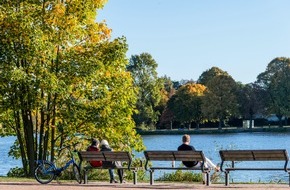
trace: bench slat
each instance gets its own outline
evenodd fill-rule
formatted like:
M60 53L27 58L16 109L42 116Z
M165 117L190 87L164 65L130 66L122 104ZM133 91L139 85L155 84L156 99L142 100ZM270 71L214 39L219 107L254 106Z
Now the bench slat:
M200 161L204 160L204 157L202 151L144 151L144 154L147 160L156 161Z
M288 156L286 150L221 150L220 153L221 159L224 161L268 161L279 161L288 160Z
M130 161L132 160L131 155L127 152L103 152L104 156L105 157L107 161Z
M276 170L274 171L278 170L276 171L282 170L280 171L285 171L284 168L226 168L225 170L229 171L240 170L266 170L264 171L272 170Z
M90 161L94 160L105 161L105 159L102 153L102 152L86 151L81 151L80 153L79 151L80 158L84 161Z
M193 167L189 168L181 167L152 167L149 169L154 170L202 170L201 167Z
M132 159L131 155L127 152L120 152L102 151L98 152L94 151L83 151L79 152L80 157L82 160L83 161L90 161L94 160L103 161L132 161Z

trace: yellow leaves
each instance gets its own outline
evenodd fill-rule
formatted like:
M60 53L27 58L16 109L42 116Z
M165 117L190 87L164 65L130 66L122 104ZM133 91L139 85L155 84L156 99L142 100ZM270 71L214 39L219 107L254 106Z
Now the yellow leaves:
M65 12L65 8L64 4L60 3L59 3L55 5L54 10L53 12L60 17L64 16Z
M83 46L79 45L77 46L75 46L74 49L76 52L83 53L85 52L85 48Z
M197 96L202 96L204 93L206 89L207 88L203 85L201 84L189 83L183 86L178 90L179 92L184 91Z
M66 10L66 8L64 4L63 3L59 3L53 4L47 3L47 9L50 10L46 12L49 14L46 14L46 22L51 25L61 26L62 20L65 14Z
M99 8L103 8L104 4L107 3L108 0L94 0L94 4L96 5L96 8L101 9Z
M100 23L99 26L100 33L104 35L103 37L104 37L107 38L105 37L109 38L111 34L112 30L108 28L106 24L104 23Z
M78 22L76 17L72 16L74 15L69 15L66 20L66 25L72 27L74 27L69 29L74 30L72 29L76 27L73 26L75 26L79 23L76 22Z
M86 29L87 31L88 39L89 39L91 43L98 43L103 40L109 39L111 34L112 29L109 29L105 23L95 23L88 25Z
M107 71L105 73L105 77L110 77L111 76L111 72Z

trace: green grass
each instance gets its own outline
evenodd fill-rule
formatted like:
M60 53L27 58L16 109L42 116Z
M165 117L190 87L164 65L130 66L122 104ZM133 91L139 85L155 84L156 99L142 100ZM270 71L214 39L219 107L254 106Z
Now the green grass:
M10 177L0 176L0 182L32 182L37 181L33 178L29 178L19 177Z

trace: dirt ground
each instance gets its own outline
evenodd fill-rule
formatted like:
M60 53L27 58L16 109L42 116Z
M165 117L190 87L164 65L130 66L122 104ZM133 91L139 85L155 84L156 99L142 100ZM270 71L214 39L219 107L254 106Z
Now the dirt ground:
M128 183L126 184L111 184L104 182L92 182L88 184L67 183L61 183L53 182L49 184L45 185L40 184L36 182L0 182L0 190L112 190L110 189L117 190L141 190L148 189L153 190L178 189L182 190L193 189L204 189L209 190L218 189L222 190L225 189L232 190L230 189L239 190L263 190L267 189L271 190L290 189L289 184L230 184L228 187L223 184L211 184L210 186L206 186L201 184L171 183L155 183L154 185L150 185L147 183L139 183L136 185Z

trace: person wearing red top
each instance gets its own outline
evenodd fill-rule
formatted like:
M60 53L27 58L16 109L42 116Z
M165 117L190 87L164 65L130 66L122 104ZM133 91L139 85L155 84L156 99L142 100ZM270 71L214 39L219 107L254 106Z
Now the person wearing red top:
M87 149L87 151L100 151L99 146L99 140L98 140L94 138L93 137L91 144ZM98 167L102 166L102 161L94 160L89 162L92 167Z

